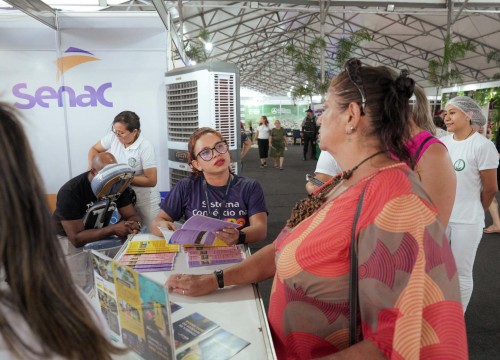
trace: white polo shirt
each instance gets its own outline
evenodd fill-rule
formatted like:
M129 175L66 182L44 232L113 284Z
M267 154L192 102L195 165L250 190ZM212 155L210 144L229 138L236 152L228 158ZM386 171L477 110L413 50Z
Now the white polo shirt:
M118 163L128 164L131 168L135 170L135 175L139 176L144 175L144 169L153 168L157 168L157 164L153 145L140 134L137 140L132 144L126 148L117 138L112 132L111 132L101 139L101 145L116 157ZM135 207L143 221L143 227L147 229L160 210L160 194L157 186L151 187L144 187L132 186L137 196L137 201Z
M117 138L114 134L111 132L101 139L101 145L109 152L114 155L118 163L126 164L136 171L135 175L144 175L144 169L153 168L157 167L154 148L153 145L140 134L137 140L132 144L126 148Z

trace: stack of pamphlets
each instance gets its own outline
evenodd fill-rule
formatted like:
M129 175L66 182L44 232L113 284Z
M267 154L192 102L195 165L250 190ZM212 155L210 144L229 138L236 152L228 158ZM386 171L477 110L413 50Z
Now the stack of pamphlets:
M229 359L235 355L251 343L230 333L221 328L217 324L198 313L194 313L184 318L173 323L175 345L177 356L177 360L190 359L196 359L225 360Z
M169 271L173 269L175 259L176 255L179 251L179 245L167 244L165 240L145 240L130 242L124 252L118 260L122 264L130 267L139 272Z
M194 246L184 245L184 251L187 255L188 266L191 267L226 264L231 263L237 263L244 260L244 256L241 247L237 245L221 247L199 246Z
M187 260L189 268L203 266L224 264L241 262L244 258L242 247L236 245L230 246L217 237L217 233L226 228L237 229L242 225L200 215L195 215L188 219L181 227L174 231L160 227L158 227L169 244L179 244L183 245L185 254L187 253Z

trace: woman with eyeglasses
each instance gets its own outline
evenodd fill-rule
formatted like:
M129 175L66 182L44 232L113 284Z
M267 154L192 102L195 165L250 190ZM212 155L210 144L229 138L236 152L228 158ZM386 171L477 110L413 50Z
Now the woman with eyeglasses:
M414 83L403 76L394 79L390 70L384 67L361 66L359 59L350 59L344 70L331 81L324 112L321 118L320 141L321 149L330 153L344 171L326 183L312 196L295 208L286 226L275 241L257 252L243 262L217 273L202 275L177 275L169 277L166 286L176 293L199 296L225 286L254 283L274 276L268 316L278 359L329 359L440 358L467 359L467 341L455 265L450 246L431 200L424 190L418 178L405 162L412 159L406 144L411 136L408 124L410 113L409 99L413 94Z
M235 175L230 168L231 160L228 145L221 134L213 129L205 127L196 130L191 136L188 143L189 162L193 170L191 177L180 180L161 203L161 211L153 222L151 231L158 236L163 236L157 226L175 230L173 222L183 218L187 219L194 215L202 215L236 223L241 225L240 229L227 228L218 233L217 237L229 245L257 242L265 239L267 232L267 210L262 189L259 183L252 179Z
M154 147L141 133L139 116L135 112L129 111L123 111L114 118L112 126L112 131L95 144L89 151L89 167L90 169L92 160L97 153L105 152L109 152L114 155L118 163L126 164L136 171L132 183L132 187L136 194L137 200L135 207L140 216L143 221L142 228L147 230L152 221L159 212L160 194L156 186L157 182L157 165Z

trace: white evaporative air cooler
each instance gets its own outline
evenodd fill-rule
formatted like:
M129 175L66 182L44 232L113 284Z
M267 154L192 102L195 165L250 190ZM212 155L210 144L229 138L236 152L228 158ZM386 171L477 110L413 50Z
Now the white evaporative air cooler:
M235 65L221 62L210 62L203 64L177 69L167 72L165 77L167 114L168 162L170 183L168 191L181 179L191 174L191 168L188 163L187 149L189 136L197 129L203 127L212 127L221 133L227 141L232 159L231 167L235 173L239 172L237 165L240 157L240 115L239 92L239 70Z

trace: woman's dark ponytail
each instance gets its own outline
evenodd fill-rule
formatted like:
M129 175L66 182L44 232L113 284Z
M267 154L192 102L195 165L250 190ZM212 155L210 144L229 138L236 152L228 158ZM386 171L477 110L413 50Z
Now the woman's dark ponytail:
M413 95L415 84L414 80L409 77L409 73L406 69L401 72L399 77L392 81L389 80L389 86L384 101L384 105L382 117L382 137L389 149L388 150L401 160L406 162L412 168L414 168L414 161L406 145L410 138L410 125L408 120L410 115L410 109L409 100Z

